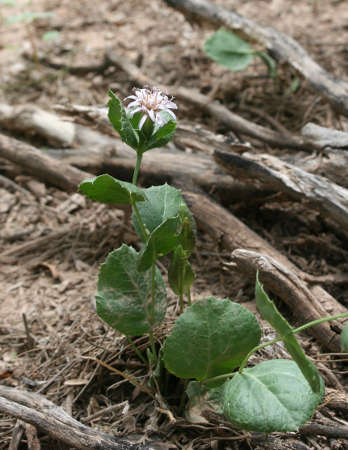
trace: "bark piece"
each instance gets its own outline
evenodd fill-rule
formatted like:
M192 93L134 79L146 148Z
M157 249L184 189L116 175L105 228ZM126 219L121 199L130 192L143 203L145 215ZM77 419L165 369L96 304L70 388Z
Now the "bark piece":
M305 323L325 317L327 313L315 296L301 279L291 270L271 257L252 251L237 249L232 254L232 261L236 263L239 270L251 279L255 279L256 271L259 271L260 280L263 284L266 291L270 291L281 298L291 309L295 317L300 319L301 323ZM321 342L326 342L326 346L331 346L334 340L338 346L339 337L334 335L329 322L324 322L307 330Z
M322 213L323 217L329 218L342 227L342 232L347 232L348 228L348 190L329 181L323 177L309 173L295 166L285 162L274 156L266 154L262 154L254 155L250 153L244 153L242 156L230 153L215 152L214 157L217 162L234 176L246 179L253 179L257 178L265 187L274 189L285 193L296 200L307 200Z
M64 410L42 396L38 394L21 391L17 389L4 386L0 386L0 411L18 418L44 431L52 437L60 441L79 449L132 450L144 449L151 450L151 446L135 444L100 431L95 430L77 421L67 414Z
M262 26L244 17L222 7L214 4L206 0L164 0L168 5L179 10L184 14L189 14L192 19L207 21L217 26L223 26L235 31L264 46L279 63L288 63L305 78L318 93L324 97L338 110L348 116L348 83L335 78L314 61L303 48L295 40L271 27Z

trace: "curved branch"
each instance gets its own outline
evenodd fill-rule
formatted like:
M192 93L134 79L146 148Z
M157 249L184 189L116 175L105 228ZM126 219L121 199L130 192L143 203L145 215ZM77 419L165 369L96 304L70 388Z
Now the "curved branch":
M164 0L168 5L181 11L183 14L188 15L195 20L203 20L220 26L224 26L233 30L238 31L249 39L258 42L266 48L279 63L288 63L306 79L318 93L324 97L339 111L343 114L348 115L348 83L335 78L314 61L300 44L289 36L276 30L275 28L261 26L256 23L220 6L215 5L206 0Z

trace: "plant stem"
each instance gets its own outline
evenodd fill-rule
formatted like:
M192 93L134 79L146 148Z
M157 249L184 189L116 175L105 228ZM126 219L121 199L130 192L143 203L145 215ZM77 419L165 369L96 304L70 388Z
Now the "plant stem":
M188 306L191 306L192 303L191 298L191 293L190 289L189 289L186 295L187 295L187 298Z
M180 292L179 297L180 313L181 314L183 313L184 307L184 297L182 292Z
M131 195L131 203L135 214L139 225L141 230L143 240L146 241L148 234L148 233L143 222L137 206L136 202Z
M341 313L336 315L323 318L312 321L304 325L293 330L292 333L294 333L294 334L302 331L308 328L319 324L324 322L334 320L336 319L348 317L348 313Z
M209 378L205 380L201 381L201 384L206 384L211 382L220 381L228 378L232 378L237 372L232 372L234 373L229 373L221 375L215 377Z
M319 324L336 319L348 317L348 312L339 314L323 318L312 321L297 328L292 330L289 334L296 334L306 329ZM247 355L242 362L239 369L239 373L243 373L242 372L246 365L250 356L259 350L267 346L272 345L282 340L286 335L274 339L268 342L259 345L253 348Z
M147 362L143 355L142 355L138 349L135 345L135 344L130 336L126 335L126 338L128 342L136 354L145 365L147 365Z
M154 366L156 366L157 362L157 355L155 345L152 329L149 333L149 338L151 347L154 360ZM150 361L149 362L150 364Z
M137 156L136 165L133 174L132 182L135 186L136 185L138 176L141 163L143 154L139 149L137 152Z

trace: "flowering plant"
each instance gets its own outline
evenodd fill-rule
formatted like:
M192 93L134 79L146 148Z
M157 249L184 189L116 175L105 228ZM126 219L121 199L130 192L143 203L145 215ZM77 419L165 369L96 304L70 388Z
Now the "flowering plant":
M312 322L297 329L292 328L270 300L257 279L255 291L257 307L261 315L279 333L279 338L260 345L261 329L254 314L242 306L229 300L210 297L191 302L190 289L195 277L189 259L195 247L196 233L194 220L179 190L167 184L143 189L136 185L143 153L150 149L164 145L172 139L176 127L175 102L158 89L138 89L124 100L131 100L127 107L110 91L109 119L123 141L136 151L137 157L132 183L118 180L107 174L83 181L79 187L88 197L99 202L131 205L133 225L143 244L139 252L125 244L110 253L100 268L96 298L97 313L106 323L126 336L136 353L150 369L150 376L156 378L155 386L160 386L161 371L166 370L178 377L189 381L186 390L191 405L201 401L203 397L214 404L234 425L243 429L267 432L278 431L295 431L310 418L324 394L324 384L315 366L305 355L295 336L297 332L314 325L319 321ZM167 305L167 296L164 279L155 262L164 255L170 255L168 285L179 298L180 314L164 344L155 341L154 330L164 321ZM249 359L257 350L281 340L294 360L280 359L263 362L250 368L246 368ZM145 356L135 345L132 337L148 334L150 345Z

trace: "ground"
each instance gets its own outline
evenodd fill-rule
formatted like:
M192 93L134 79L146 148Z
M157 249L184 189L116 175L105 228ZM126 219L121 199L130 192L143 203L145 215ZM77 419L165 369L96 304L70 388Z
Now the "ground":
M126 341L108 328L95 314L93 303L99 266L110 250L119 246L122 240L133 246L138 246L137 236L129 229L124 230L123 212L98 205L41 183L1 159L0 173L10 176L17 182L12 188L0 185L0 249L2 254L0 276L0 377L5 378L11 386L37 391L68 410L74 417L94 427L123 435L141 436L145 434L162 442L171 442L174 448L264 448L243 438L229 441L225 432L214 426L191 425L182 418L174 426L136 389L116 375L102 369L88 357L97 357L112 365L117 359L119 368L130 369L141 376L142 370ZM208 59L203 50L203 43L212 32L193 24L159 0L97 1L37 0L33 2L18 0L14 6L0 1L0 20L27 11L52 11L55 15L29 24L1 24L0 45L0 103L18 104L33 103L47 109L59 104L105 105L110 87L122 97L129 94L133 84L122 72L111 67L104 73L89 72L80 75L47 67L24 56L34 50L58 63L69 65L94 65L102 62L106 47L113 48L139 66L141 70L159 83L197 89L208 95L215 89L214 97L239 114L265 126L272 126L271 118L293 132L298 132L305 123L312 121L321 125L348 131L348 120L338 114L291 69L280 67L277 80L268 78L265 66L259 60L245 71L232 73ZM221 0L215 1L261 24L270 25L291 36L304 46L316 61L338 78L347 79L348 1L286 0L261 1ZM231 206L231 210L249 226L272 243L302 269L314 275L347 272L348 242L344 234L316 214L306 216L304 206L292 202L279 204L272 201L256 210L240 203ZM252 287L226 266L230 256L204 233L199 231L198 252L192 257L197 276L193 298L211 295L252 303ZM225 133L224 129L203 113L191 107L179 104L178 119L190 119L216 132ZM302 437L305 448L348 448L344 442L316 437ZM15 421L5 416L0 422L0 449L7 449ZM346 284L326 286L330 293L347 306ZM54 40L43 40L43 34L54 29L60 33ZM116 403L121 405L102 416L95 413ZM49 449L51 444L43 438L42 445ZM171 302L171 315L175 314L175 303ZM280 155L282 150L265 148L271 151ZM220 433L227 438L219 444ZM314 234L318 237L317 241L309 238Z

